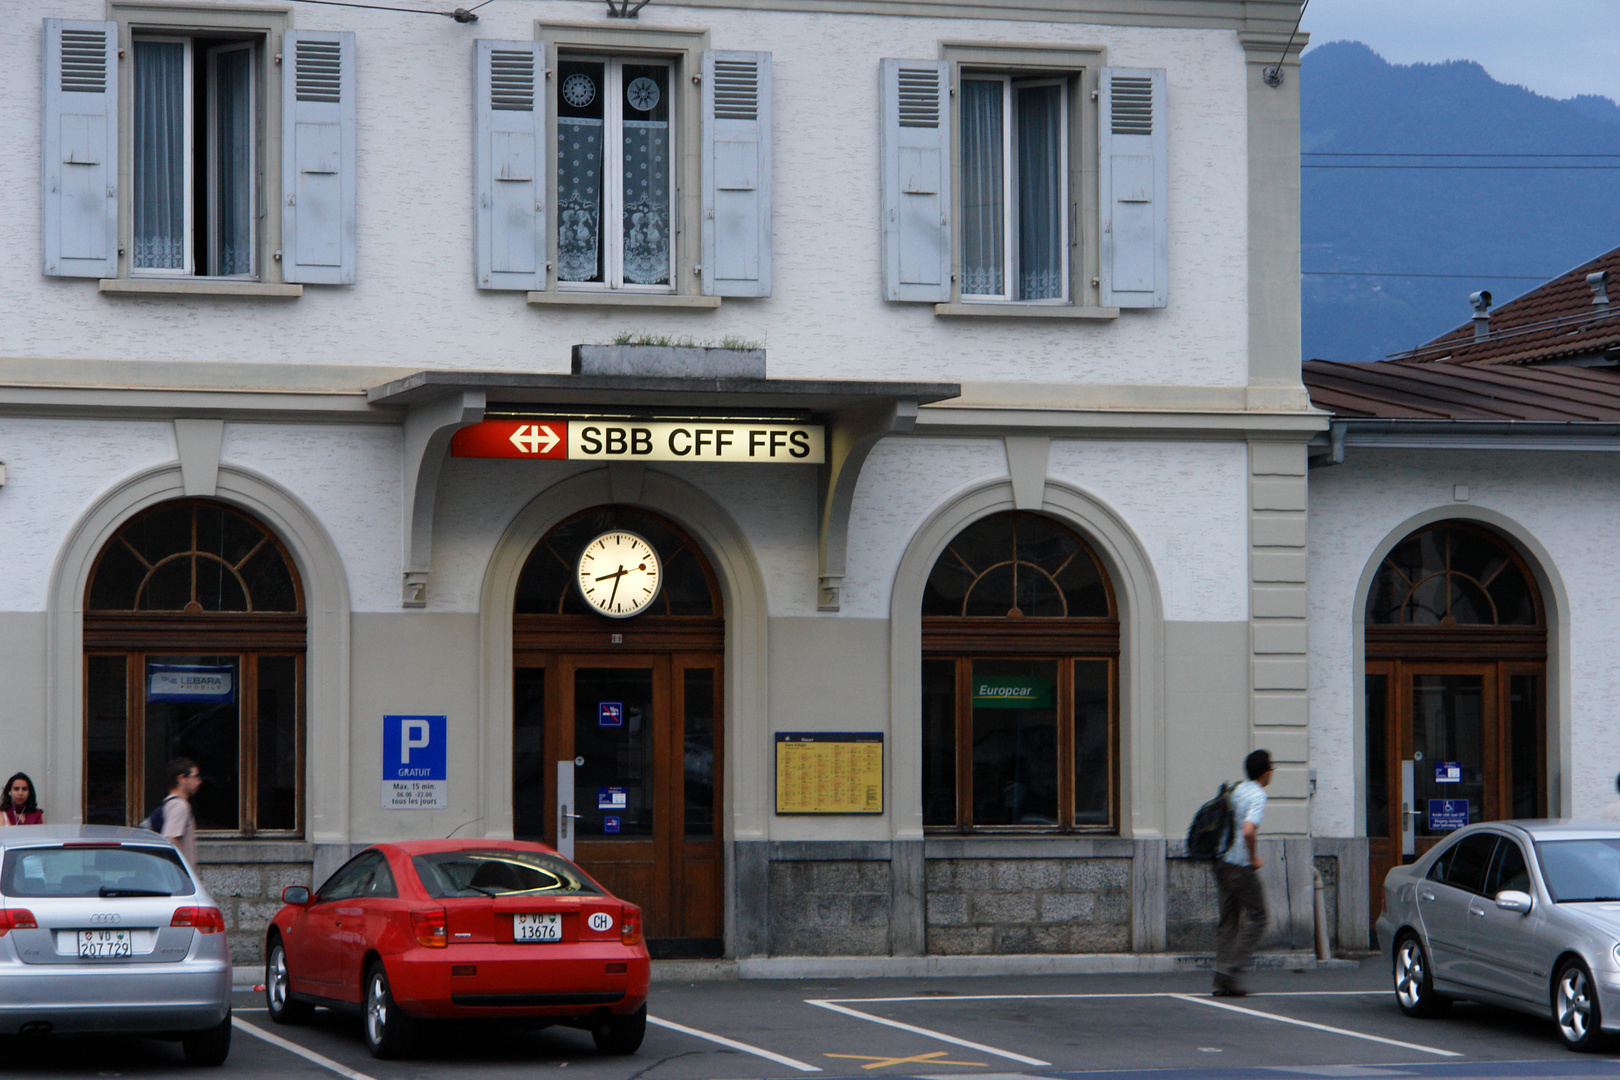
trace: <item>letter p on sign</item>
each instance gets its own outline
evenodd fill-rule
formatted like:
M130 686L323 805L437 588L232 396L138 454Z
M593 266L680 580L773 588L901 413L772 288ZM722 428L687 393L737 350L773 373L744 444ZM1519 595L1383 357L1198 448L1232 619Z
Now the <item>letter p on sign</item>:
M427 748L431 743L430 726L426 718L406 718L402 721L400 764L405 765L411 764L411 750Z

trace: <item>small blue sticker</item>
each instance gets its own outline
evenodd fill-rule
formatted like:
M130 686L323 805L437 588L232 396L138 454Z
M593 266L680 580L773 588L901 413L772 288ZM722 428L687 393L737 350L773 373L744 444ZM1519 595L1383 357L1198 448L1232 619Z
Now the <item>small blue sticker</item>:
M597 809L602 810L626 810L628 804L627 787L619 786L597 787Z
M1460 783L1462 779L1462 768L1460 762L1450 761L1436 761L1434 765L1434 777L1436 783Z
M618 834L621 830L621 818L618 816L605 816L603 820L604 832L608 834Z
M1429 830L1433 832L1450 831L1468 826L1470 817L1469 800L1429 799L1428 804L1427 824Z
M623 727L624 707L622 702L600 702L598 708L598 721L599 727Z

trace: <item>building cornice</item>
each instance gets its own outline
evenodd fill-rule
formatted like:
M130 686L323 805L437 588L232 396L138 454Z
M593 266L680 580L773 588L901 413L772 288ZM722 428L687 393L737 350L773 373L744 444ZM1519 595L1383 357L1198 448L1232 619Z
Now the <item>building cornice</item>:
M664 0L662 7L806 12L824 14L1032 21L1037 22L1233 30L1259 34L1280 34L1284 39L1294 28L1299 17L1300 0L1009 0L1000 3L987 0L680 0L679 4Z

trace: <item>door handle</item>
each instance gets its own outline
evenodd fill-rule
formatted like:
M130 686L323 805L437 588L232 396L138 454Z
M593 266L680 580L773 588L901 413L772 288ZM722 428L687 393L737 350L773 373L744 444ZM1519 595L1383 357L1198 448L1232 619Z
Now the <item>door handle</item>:
M1422 900L1429 901L1434 901L1436 898L1436 894L1428 891L1423 891L1419 894Z
M559 805L559 832L561 837L566 838L569 834L569 828L568 821L571 819L578 819L581 815L569 812L569 805L565 803Z
M1485 909L1481 907L1470 907L1470 915L1483 918L1486 913Z

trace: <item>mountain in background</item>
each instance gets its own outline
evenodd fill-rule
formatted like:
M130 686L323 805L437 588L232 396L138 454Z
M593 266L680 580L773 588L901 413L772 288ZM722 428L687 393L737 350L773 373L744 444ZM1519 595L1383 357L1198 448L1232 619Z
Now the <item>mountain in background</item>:
M1361 43L1333 42L1309 50L1301 70L1303 339L1305 358L1368 362L1428 341L1470 319L1469 292L1487 288L1499 304L1620 244L1620 159L1492 158L1487 163L1521 168L1445 168L1471 163L1446 154L1620 154L1620 104L1593 94L1560 101L1493 80L1477 62L1391 65ZM1583 171L1522 168L1537 163L1618 167ZM1324 157L1312 153L1436 154L1431 157ZM1440 168L1322 168L1326 165L1432 165ZM1374 276L1390 274L1463 274L1459 277ZM1356 276L1328 276L1310 271L1349 271Z

